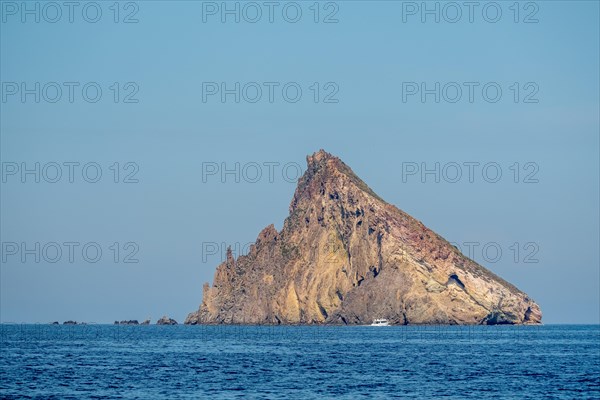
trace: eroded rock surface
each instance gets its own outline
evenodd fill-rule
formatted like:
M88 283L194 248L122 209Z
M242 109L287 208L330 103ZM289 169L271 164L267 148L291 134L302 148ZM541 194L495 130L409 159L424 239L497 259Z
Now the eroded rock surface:
M204 284L203 300L199 310L188 315L185 323L308 324L366 324L377 318L385 318L395 324L508 324L541 323L540 307L523 292L465 256L448 242L415 219L379 197L339 159L321 150L307 158L307 170L299 181L281 232L270 225L261 232L248 254L235 259L229 249L226 261L217 267L212 287Z

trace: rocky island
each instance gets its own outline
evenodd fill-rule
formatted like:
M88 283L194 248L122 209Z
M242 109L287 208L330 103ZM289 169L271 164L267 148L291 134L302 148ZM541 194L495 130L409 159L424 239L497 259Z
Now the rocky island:
M339 159L322 150L307 158L307 170L300 179L289 208L289 213L279 233L272 224L263 230L247 254L234 258L229 248L225 262L217 267L212 287L204 283L202 303L197 311L188 315L185 324L367 324L376 318L385 318L394 324L539 324L542 316L539 306L522 291L465 256L455 247L414 218L380 198Z
M173 319L166 316L162 316L156 323L158 325L176 325L179 323Z
M116 321L115 320L114 325L139 325L139 324L138 320L123 320L121 321Z

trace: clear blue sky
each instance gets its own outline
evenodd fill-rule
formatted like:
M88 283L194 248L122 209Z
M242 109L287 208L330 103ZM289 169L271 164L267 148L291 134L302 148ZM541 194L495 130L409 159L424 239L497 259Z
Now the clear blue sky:
M280 2L270 24L266 7L259 22L249 23L256 10L244 9L238 24L229 15L223 24L211 4L201 2L144 1L135 8L122 2L117 24L111 2L101 3L102 16L97 23L87 23L78 7L70 24L67 8L55 24L56 10L41 7L39 24L16 3L3 1L0 27L2 99L0 104L1 156L5 178L1 190L1 238L4 258L1 267L0 321L45 322L70 319L99 322L169 315L180 321L199 306L203 282L211 281L220 256L203 254L212 243L252 243L260 230L271 223L280 228L296 185L281 177L283 164L305 166L305 155L322 148L340 157L380 195L467 251L466 242L479 242L473 258L523 290L541 305L546 323L599 323L599 9L597 1L557 1L520 4L518 17L510 2L499 2L502 14L495 24L482 16L482 2L469 23L468 8L454 24L455 10L440 7L440 23L406 2L358 1L321 5L317 24L311 2L299 2L303 17L295 24L283 19ZM247 167L238 184L230 174L224 183L214 175L203 177L204 164ZM63 253L55 264L24 254L21 242L33 249L36 242L46 249L46 259L56 257L51 242L59 243ZM401 175L414 165L434 168L436 161L446 173L437 184L433 175ZM81 177L81 166L97 162L103 173L98 183L88 183ZM82 246L93 241L103 250L101 260L93 264L82 259ZM240 81L240 103L230 93L222 103L211 82L225 82L230 90ZM430 89L440 82L440 102L408 93L424 83ZM480 173L485 163L501 167L503 177L496 183L487 182ZM40 162L40 184L33 175L10 174L14 166L32 168ZM281 88L291 81L289 99L298 85L303 95L296 103L284 100ZM82 87L89 82L88 100L98 85L103 95L95 104L82 98ZM136 243L138 264L121 262L135 247L122 248L128 241ZM500 86L503 96L494 103L483 98L482 87L489 83L488 100ZM498 262L487 262L481 251L486 244L489 260L498 246L503 252ZM31 92L21 99L22 82L31 90L39 82L40 103ZM468 162L479 162L472 184L466 176ZM78 242L71 264L64 242ZM463 177L453 184L455 162L462 166ZM267 177L269 162L278 162L272 183ZM68 181L68 162L76 162L73 184ZM269 101L266 82L275 82L273 103ZM475 82L473 103L469 101L466 82ZM136 183L121 183L137 166ZM62 178L54 184L55 163L62 165ZM263 176L254 184L255 166L261 164ZM137 103L124 103L125 96L136 91ZM72 103L65 82L75 82ZM119 183L114 183L114 162L119 162ZM254 103L256 84L263 88L262 97ZM462 97L454 104L456 86L462 87ZM315 81L319 83L319 101L314 103ZM62 86L62 96L53 104L57 86ZM86 19L94 19L95 9L87 9ZM114 241L121 247L115 264ZM295 9L287 9L286 18L293 20ZM493 20L495 9L487 9L486 18ZM115 87L118 81L119 101L114 103ZM128 15L138 23L122 23ZM338 23L323 23L324 18L337 19ZM86 177L94 179L93 164ZM515 162L520 173L515 184Z

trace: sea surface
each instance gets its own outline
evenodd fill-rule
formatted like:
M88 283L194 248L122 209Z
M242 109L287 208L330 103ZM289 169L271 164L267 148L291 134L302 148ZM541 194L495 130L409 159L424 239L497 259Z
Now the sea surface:
M357 327L279 326L204 326L18 325L2 324L0 328L0 398L73 398L239 399L243 398L280 399L334 398L339 399L432 398L469 399L600 399L600 325L502 326L452 327L428 326Z

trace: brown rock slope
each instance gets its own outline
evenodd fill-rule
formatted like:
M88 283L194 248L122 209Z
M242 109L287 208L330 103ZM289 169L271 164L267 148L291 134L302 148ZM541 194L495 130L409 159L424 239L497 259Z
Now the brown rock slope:
M444 239L404 212L382 200L339 159L321 150L307 158L308 169L299 182L290 207L290 213L280 233L271 224L261 232L248 254L234 259L229 250L226 261L217 267L213 286L204 285L203 300L199 310L189 315L185 323L308 324L366 324L377 318L386 318L394 324L516 324L541 322L541 311L537 304L517 288L466 257Z

